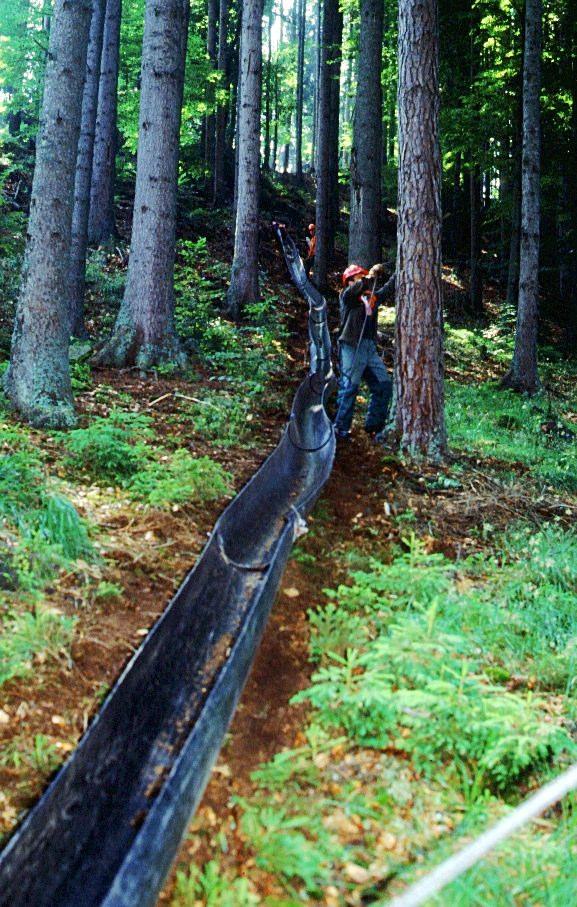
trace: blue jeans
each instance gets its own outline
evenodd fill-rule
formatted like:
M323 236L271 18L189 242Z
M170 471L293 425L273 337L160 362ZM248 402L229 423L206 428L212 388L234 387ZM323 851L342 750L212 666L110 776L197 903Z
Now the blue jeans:
M365 422L365 430L371 432L379 432L385 427L392 394L392 383L386 367L379 355L374 340L364 339L359 343L358 352L355 359L357 347L347 343L339 343L340 375L337 402L338 408L335 423L337 433L344 434L350 432L357 395L361 381L365 381L369 390L369 404Z

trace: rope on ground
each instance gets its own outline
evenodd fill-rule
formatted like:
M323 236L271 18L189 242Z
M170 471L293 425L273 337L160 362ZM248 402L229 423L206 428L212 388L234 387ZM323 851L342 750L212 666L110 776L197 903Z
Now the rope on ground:
M401 895L388 902L388 907L419 907L483 858L500 843L528 822L562 799L566 794L577 788L577 764L575 764L554 780L545 785L477 839L446 860Z

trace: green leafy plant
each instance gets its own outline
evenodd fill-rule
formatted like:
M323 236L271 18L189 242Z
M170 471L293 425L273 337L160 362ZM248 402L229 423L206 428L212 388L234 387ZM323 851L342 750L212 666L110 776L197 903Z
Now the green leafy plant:
M41 773L50 773L57 767L61 759L55 746L46 735L40 734L34 735L33 747L29 754L29 759L34 768Z
M204 865L201 869L193 865L188 872L178 871L176 875L176 881L172 903L173 907L196 907L200 902L207 907L252 907L260 902L251 891L248 881L243 878L236 878L231 880L221 874L218 864L213 860Z
M79 471L87 471L92 477L120 484L127 480L146 465L150 456L146 443L155 436L151 428L151 419L144 414L113 411L108 417L95 419L87 428L75 429L68 434L64 443L69 453L67 463L69 467Z
M42 654L53 658L70 649L75 623L74 619L38 604L33 611L17 612L3 618L0 628L0 685L14 677L25 676L31 672L34 657Z
M130 482L129 490L135 497L144 499L153 506L160 507L193 501L206 501L219 499L230 493L232 486L232 476L216 462L207 457L194 458L186 449L179 449L163 461L151 463L147 469L137 474Z
M203 394L202 401L189 404L187 412L192 420L195 431L202 437L222 447L228 447L240 444L245 440L251 420L251 416L248 401L242 398L225 393L212 392Z
M296 877L301 879L309 893L318 894L330 878L331 864L343 854L337 842L325 829L319 815L295 814L282 807L254 805L239 798L234 798L244 808L241 823L243 832L255 847L257 864L266 871L283 876L287 880Z
M329 605L311 615L312 633L311 655L322 662L310 688L297 696L296 701L308 700L316 707L318 720L327 728L344 729L351 739L366 746L392 746L409 754L418 770L432 775L440 763L460 763L470 775L479 774L495 791L510 787L520 776L564 752L573 752L574 744L565 727L549 720L544 697L530 691L518 693L505 689L513 663L519 671L538 654L545 678L553 679L558 671L574 672L575 660L571 646L577 626L570 604L575 592L577 537L553 528L536 534L530 546L523 528L505 539L506 561L501 565L489 559L472 559L457 566L438 554L428 554L413 536L405 542L408 549L387 566L373 560L370 570L353 572L353 583L329 594ZM491 646L492 662L485 665L481 654ZM554 603L550 614L544 605L549 598ZM463 570L471 577L463 589ZM496 657L502 656L502 668L497 668Z

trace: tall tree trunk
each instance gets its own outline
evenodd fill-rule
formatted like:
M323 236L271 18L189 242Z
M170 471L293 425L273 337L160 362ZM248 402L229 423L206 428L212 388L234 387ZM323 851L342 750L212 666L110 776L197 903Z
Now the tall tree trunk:
M335 248L335 239L340 219L339 155L340 115L340 79L342 55L343 12L337 7L334 23L334 30L332 38L331 63L331 86L329 132L329 225L327 245L328 262L333 259Z
M453 168L453 176L449 199L450 208L446 231L447 239L444 246L446 259L456 260L458 256L459 227L461 210L461 174L462 154L460 150L456 152Z
M535 393L540 386L537 364L537 345L539 282L540 213L540 103L542 24L542 0L526 0L525 41L523 91L522 204L519 285L519 294L514 353L510 371L503 380L503 384L520 392Z
M343 18L338 6L338 0L324 0L321 39L320 77L318 109L318 144L316 212L317 238L314 276L318 287L326 287L328 265L333 253L335 232L339 214L338 170L338 148L341 47Z
M518 296L519 276L519 266L521 223L521 139L520 135L513 145L511 204L511 229L510 236L506 299L507 305L514 307Z
M341 116L343 129L352 128L354 115L353 87L356 83L355 66L354 36L356 24L351 16L348 23L348 33L347 38L349 51L346 63L346 69L341 100ZM343 146L341 150L340 161L343 169L351 167L351 149Z
M351 190L349 236L349 262L355 262L365 267L369 267L381 259L381 189L382 125L381 63L383 34L383 0L360 0L360 30L362 38L360 43L355 111L353 121L353 140L351 154Z
M209 112L206 117L204 129L205 139L205 162L207 173L207 186L213 186L214 176L215 146L215 128L216 118L214 110L215 100L215 87L214 82L210 81L206 89ZM217 26L219 6L218 0L208 0L207 17L207 53L213 72L217 67Z
M272 11L268 14L267 25L267 55L266 66L265 89L265 128L263 158L263 169L268 172L270 170L271 140L271 117L272 83L271 73L272 63Z
M470 302L473 313L480 314L483 309L483 278L481 256L481 202L482 186L479 165L471 165L468 176L470 199Z
M96 357L96 363L116 366L137 365L144 370L165 361L181 364L185 361L174 328L174 270L177 188L180 129L189 10L189 0L165 0L160 6L157 0L146 0L142 60L138 158L130 259L125 294L111 338Z
M303 123L304 79L305 22L306 18L306 0L298 0L298 36L297 59L297 76L296 109L295 168L297 179L301 181L303 172L302 161Z
M318 147L319 115L320 103L319 99L321 76L322 29L322 16L323 0L317 0L316 7L315 34L315 67L314 84L313 107L312 137L311 150L311 172L315 175L318 167Z
M446 450L444 406L441 284L441 164L439 137L439 45L437 0L399 0L399 151L396 364L397 421L402 448L412 454L439 459Z
M244 0L242 19L240 92L240 103L237 134L239 152L238 199L236 218L234 255L227 298L228 309L233 318L239 319L245 304L258 300L259 294L258 271L258 232L260 173L260 130L262 63L262 0Z
M275 65L273 82L274 84L274 108L275 112L273 133L272 156L272 169L274 172L277 168L278 138L279 109L280 97L278 79L278 70Z
M88 234L90 243L97 244L106 243L115 236L114 198L116 170L115 166L117 146L117 98L121 12L121 0L107 0L100 74L97 118L95 135Z
M290 153L290 142L288 142L283 145L283 151L282 158L283 162L282 166L283 174L287 174L289 169ZM291 128L291 118L289 115L288 126L289 137L290 136Z
M242 27L239 32L238 41L238 53L236 62L237 66L236 90L235 101L235 121L236 125L235 130L234 159L234 181L233 204L233 217L236 222L238 199L239 177L239 145L237 129L239 121L241 97L240 91L242 56Z
M388 130L389 138L388 159L390 164L394 161L395 153L395 142L397 130L396 117L396 108L394 95L391 91L391 95L388 114Z
M569 284L566 304L567 318L565 338L565 345L568 352L572 355L577 354L577 0L570 0L568 7L568 22L571 36L570 47L569 68L571 92L571 129L566 168L568 192L567 199L569 222L568 242L569 276Z
M86 337L84 318L85 277L91 183L101 59L106 0L93 0L93 9L90 30L82 107L81 126L76 168L74 205L71 236L70 269L70 309L71 331L74 337Z
M470 99L472 119L471 152L468 178L470 219L469 223L470 295L470 305L473 313L480 314L482 310L483 280L481 256L482 204L482 178L478 155L480 151L478 137L481 127L481 118L477 80L480 67L481 48L479 40L480 28L480 14L473 0L470 2L469 33L470 56L469 61Z
M317 246L314 261L314 277L317 286L323 290L326 286L329 255L331 206L330 196L331 184L330 158L331 146L331 120L332 68L330 64L332 57L336 18L338 14L338 0L323 0L320 61L320 74L318 98L317 172L316 221Z
M238 119L238 108L239 96L238 89L240 65L241 23L240 18L236 27L235 36L227 59L227 82L230 86L229 93L226 129L225 134L225 149L224 153L225 163L225 183L228 187L234 184L235 200L235 212L236 210L236 175L238 160L236 137L236 126ZM241 16L242 0L239 0L239 6L238 15Z
M225 134L227 115L227 105L221 102L217 107L216 116L216 131L214 169L214 188L213 201L215 205L222 204L225 197L226 191L224 176L225 162ZM218 59L218 69L221 76L220 88L225 88L228 59L228 32L229 0L220 0Z
M6 391L14 407L34 425L55 428L70 427L75 422L68 362L69 329L70 325L68 285L73 199L87 50L92 7L90 0L72 3L67 0L56 0L53 13L29 217L25 260L14 328L10 365L5 380Z

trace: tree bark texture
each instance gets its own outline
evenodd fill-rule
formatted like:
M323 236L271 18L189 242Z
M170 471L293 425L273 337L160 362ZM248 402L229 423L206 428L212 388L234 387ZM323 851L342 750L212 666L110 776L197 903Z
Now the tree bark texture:
M234 119L235 125L234 134L235 138L234 145L234 169L233 180L234 184L233 195L233 219L236 223L236 218L238 202L239 162L239 144L237 132L237 126L240 116L240 103L241 99L240 92L242 57L242 27L238 39L238 52L236 62L237 79L236 80L236 92L234 95ZM233 113L232 105L231 107L231 118Z
M271 140L271 122L272 80L271 76L272 62L272 12L268 14L267 25L267 54L266 67L265 90L265 128L263 158L263 169L270 172Z
M297 178L300 180L303 174L302 159L303 121L304 83L304 61L305 39L306 0L298 0L298 35L297 58L297 79L296 102L296 124L295 147L295 169Z
M234 253L227 299L228 309L233 318L239 319L245 304L258 300L259 294L258 269L258 232L260 177L260 125L262 69L262 0L244 0L242 18L240 93L240 101L237 130L239 160L238 177L238 197L236 217Z
M518 295L519 269L521 214L521 154L520 141L513 146L511 206L511 227L509 249L509 257L507 275L507 286L506 301L509 306L514 306Z
M114 213L115 167L117 144L117 97L121 11L121 0L107 0L100 73L98 104L94 147L88 235L90 244L100 244L108 242L115 236L116 230Z
M271 163L272 161L272 170L276 172L276 168L278 149L278 133L279 111L280 96L279 87L278 71L275 66L273 81L274 89L274 120L272 144Z
M331 221L331 152L332 142L331 115L333 100L332 84L334 72L332 61L334 53L334 40L339 13L337 0L323 0L318 98L317 164L316 228L317 243L314 264L314 277L316 285L323 290L326 286L331 241L330 237Z
M209 112L205 119L205 160L208 178L207 186L213 186L214 176L215 142L215 125L216 119L214 110L215 100L215 84L211 81L207 86L207 101ZM213 70L217 69L217 32L218 10L218 0L208 0L207 14L207 54Z
M116 366L137 365L144 370L165 361L183 364L184 360L174 329L174 269L178 165L181 115L190 0L146 0L142 61L138 159L130 257L125 294L111 338L96 357L96 363Z
M521 225L519 283L519 293L514 353L510 371L503 380L504 385L521 392L535 393L540 386L537 364L537 342L539 286L540 212L540 146L541 142L540 109L542 22L542 0L526 0L525 39L523 89L523 125Z
M214 186L213 201L215 205L221 204L225 196L225 182L224 178L225 166L225 135L227 115L227 103L220 102L217 107L216 114L216 124L214 170ZM226 86L226 78L228 59L228 34L229 0L220 0L219 15L219 33L217 66L221 79L219 86L223 90Z
M569 223L567 256L569 277L566 300L566 324L565 345L568 353L575 355L577 351L577 4L576 0L572 0L568 5L568 22L571 37L569 67L571 91L571 123L570 142L567 154L566 170L567 188L566 201L568 209Z
M396 367L397 424L402 448L411 454L437 459L444 454L446 447L444 407L441 277L441 164L439 137L439 49L437 0L399 0L399 43L398 128L399 150Z
M21 290L16 313L10 364L6 379L6 391L16 409L36 427L69 428L75 422L68 362L69 326L68 282L75 175L87 50L92 7L90 0L56 0L53 13L33 183Z
M470 198L470 301L472 313L481 314L483 307L483 277L481 255L481 222L482 218L481 214L482 188L479 164L471 166L468 175Z
M316 6L315 29L315 64L314 85L313 108L312 138L311 149L311 172L315 175L318 168L318 143L319 121L319 106L320 82L322 42L322 10L323 4L322 0L317 0Z
M86 66L86 75L82 105L81 125L76 166L75 190L71 240L70 267L70 312L71 332L74 337L85 337L84 310L86 258L88 239L88 227L92 171L101 59L106 0L93 0L93 5Z
M343 13L338 6L335 18L330 65L331 73L331 91L329 133L330 137L329 154L329 225L327 253L329 262L334 258L335 244L335 239L340 219L339 155L340 115L340 81L342 58Z
M356 98L353 122L353 136L350 167L351 191L349 233L349 261L368 267L381 259L381 195L382 117L381 66L383 32L383 0L360 0L360 41Z

